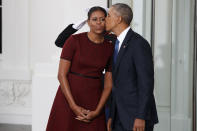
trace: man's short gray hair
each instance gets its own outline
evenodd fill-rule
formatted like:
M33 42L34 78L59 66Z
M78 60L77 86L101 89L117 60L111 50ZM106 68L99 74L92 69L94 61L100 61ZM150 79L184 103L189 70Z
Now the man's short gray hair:
M113 5L112 6L118 14L118 15L122 17L123 21L127 24L130 25L131 22L133 18L133 12L131 8L126 4L122 3L117 3Z

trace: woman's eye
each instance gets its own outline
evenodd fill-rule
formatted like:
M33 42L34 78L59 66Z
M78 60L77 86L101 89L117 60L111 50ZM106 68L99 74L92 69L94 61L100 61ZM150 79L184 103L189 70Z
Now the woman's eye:
M99 22L104 22L105 20L105 18L92 18L91 20L94 22L101 21Z
M105 21L105 18L102 18L101 21Z
M97 21L97 19L95 18L93 18L92 21Z

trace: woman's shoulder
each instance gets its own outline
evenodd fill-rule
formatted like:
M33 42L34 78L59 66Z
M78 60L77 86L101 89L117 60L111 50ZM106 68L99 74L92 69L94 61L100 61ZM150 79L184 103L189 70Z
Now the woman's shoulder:
M108 46L109 48L113 48L114 46L113 42L108 40L104 40L104 44Z
M109 53L112 53L114 49L114 45L112 41L105 40L104 43L105 46L106 44L105 48L106 47Z
M80 33L72 35L73 38L77 40L78 39L85 38L87 33L88 32L83 32L81 33Z
M81 43L81 41L84 41L85 39L84 40L85 36L85 32L82 33L74 34L69 37L68 41L72 43L76 43L73 45L77 45Z

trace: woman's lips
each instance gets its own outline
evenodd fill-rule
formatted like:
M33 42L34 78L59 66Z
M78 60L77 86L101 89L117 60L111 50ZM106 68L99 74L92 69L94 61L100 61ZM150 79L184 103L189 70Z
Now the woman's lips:
M94 29L99 30L103 30L105 28L101 27L97 27Z

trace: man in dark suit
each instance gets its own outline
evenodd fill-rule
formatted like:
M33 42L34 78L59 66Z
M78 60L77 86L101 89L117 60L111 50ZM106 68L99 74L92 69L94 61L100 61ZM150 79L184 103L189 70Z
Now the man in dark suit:
M112 101L110 112L110 118L108 121L108 130L117 131L153 131L154 124L158 123L158 119L153 91L154 87L154 70L151 50L150 46L146 40L141 36L133 31L129 26L133 18L133 14L131 8L125 4L119 3L111 6L109 10L108 15L106 19L106 30L114 32L116 34L117 38L115 45L114 54L113 68L112 72L113 76Z

